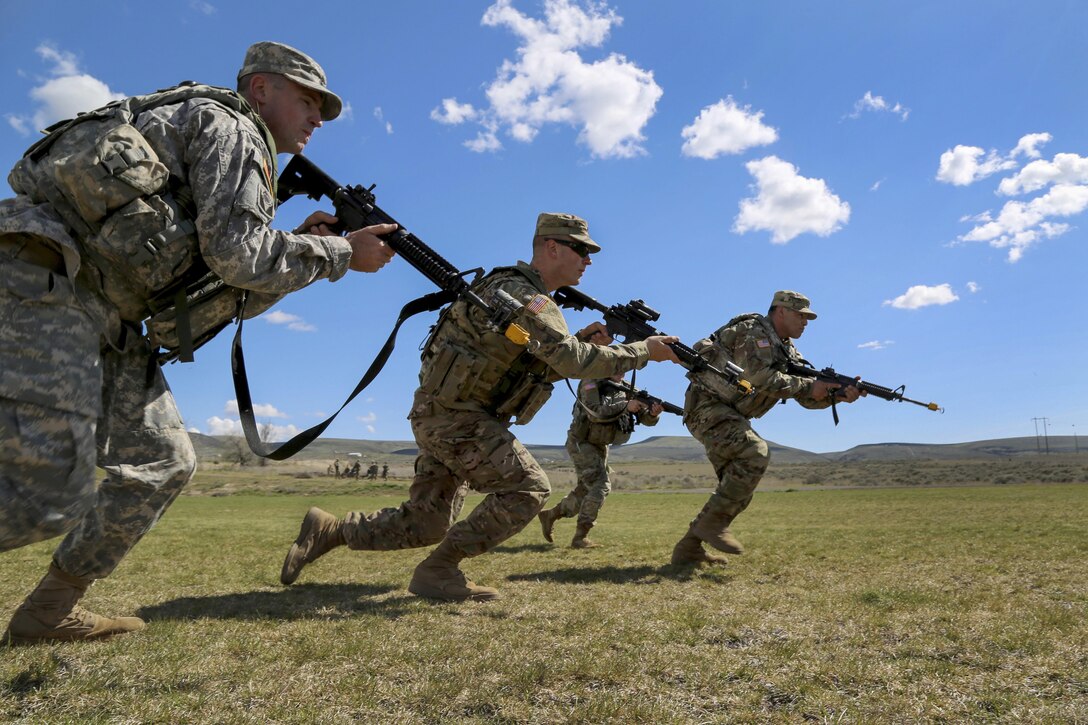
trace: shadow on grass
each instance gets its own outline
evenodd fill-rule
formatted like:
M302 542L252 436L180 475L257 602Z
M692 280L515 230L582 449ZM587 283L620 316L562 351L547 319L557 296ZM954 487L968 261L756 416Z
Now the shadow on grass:
M550 543L539 543L537 544L525 544L514 546L497 546L491 551L505 553L519 553L526 552L537 553L551 550L555 548L555 545Z
M656 567L647 565L623 567L609 566L591 568L587 567L566 568L549 571L510 575L506 578L511 581L550 581L568 584L585 584L608 583L618 584L631 583L643 585L648 584L655 584L663 580L689 581L697 579L728 583L733 579L724 566L706 567L670 565Z
M314 618L337 619L366 614L397 617L411 610L410 603L416 598L409 596L378 600L368 599L394 591L396 587L388 585L337 584L302 584L276 591L258 591L197 597L183 597L139 609L136 615L148 621L159 620L222 619L255 620L272 618L286 620Z

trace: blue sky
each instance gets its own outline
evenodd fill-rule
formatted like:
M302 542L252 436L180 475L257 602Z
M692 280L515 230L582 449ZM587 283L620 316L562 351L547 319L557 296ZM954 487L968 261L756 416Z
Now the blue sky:
M0 3L0 160L10 167L42 126L120 95L141 94L188 79L230 87L249 43L274 39L303 49L322 62L347 111L316 133L305 153L341 183L377 184L378 204L461 269L509 264L528 257L534 221L540 210L581 214L602 246L580 289L608 304L640 298L661 312L659 327L691 344L739 313L765 310L776 288L808 294L818 315L797 345L811 361L942 404L945 414L870 398L843 409L836 429L828 413L782 405L754 425L768 440L819 452L892 441L942 443L1035 434L1034 418L1046 417L1050 436L1088 433L1082 297L1088 196L1088 5L1071 0L934 2L581 2L558 0L327 2L300 11L297 3L265 2L258 13L239 2ZM313 284L246 326L247 361L260 419L286 431L310 427L337 408L381 346L402 303L433 288L400 260L378 273ZM410 440L406 418L418 371L418 347L434 317L419 317L406 325L390 363L374 385L342 413L328 436ZM237 419L229 368L229 333L199 351L197 363L166 368L187 425L206 434L230 431ZM518 434L529 443L561 443L569 421L572 396L561 384L543 412ZM686 381L679 366L653 365L638 374L636 384L681 405ZM290 229L318 205L296 198L280 209L276 225ZM677 418L636 434L686 435ZM568 316L573 329L594 319L577 312Z

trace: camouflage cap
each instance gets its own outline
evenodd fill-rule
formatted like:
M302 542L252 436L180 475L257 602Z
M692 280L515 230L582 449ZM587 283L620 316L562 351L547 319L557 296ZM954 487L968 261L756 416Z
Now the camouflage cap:
M798 292L787 290L780 290L775 293L771 307L779 306L799 312L810 320L816 319L817 315L809 306L811 301L806 297Z
M536 227L535 237L581 242L589 247L592 254L601 251L601 246L588 236L588 224L584 219L570 214L546 212L539 214Z
M324 121L329 121L338 117L342 109L342 100L327 88L326 74L318 63L307 55L289 46L277 42L263 41L252 44L248 49L243 64L238 74L239 81L245 76L255 73L272 73L282 75L300 85L318 92L322 97L321 116Z

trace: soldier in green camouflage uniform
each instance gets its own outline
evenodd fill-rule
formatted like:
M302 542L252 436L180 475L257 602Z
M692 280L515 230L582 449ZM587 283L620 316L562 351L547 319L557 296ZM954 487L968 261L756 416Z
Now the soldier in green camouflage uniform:
M657 425L662 408L660 404L649 406L637 400L630 399L629 392L619 387L602 388L600 380L587 380L580 383L572 413L573 418L566 441L566 448L576 471L576 486L555 507L541 511L538 515L544 537L549 542L553 541L553 528L556 521L562 518L577 517L576 530L571 542L571 548L593 548L599 545L587 537L611 488L610 471L607 461L610 445L621 445L629 440L636 422L649 426ZM619 374L608 380L619 381L624 378Z
M741 554L744 548L728 529L733 519L746 508L769 462L769 451L766 442L751 428L750 419L761 417L776 404L791 398L806 408L824 408L830 405L832 392L840 386L785 373L789 361L799 362L803 359L791 341L802 334L808 321L816 318L807 297L792 291L778 291L766 316L755 313L738 316L694 347L713 365L722 368L727 361L744 367L744 376L755 388L755 394L746 396L709 373L689 373L690 384L686 396L684 422L694 437L702 443L719 479L717 488L674 549L672 559L673 564L723 563L726 559L704 551L703 543L728 554ZM853 402L859 395L857 388L849 387L844 394L844 401Z
M560 311L549 293L565 285L577 284L598 246L589 236L585 221L570 214L543 213L538 217L531 263L496 269L472 286L483 300L493 300L500 289L523 305L513 321L528 333L528 344L493 330L484 312L462 300L453 303L443 314L424 350L420 381L409 416L419 452L408 502L372 513L351 512L342 520L314 506L304 517L299 535L284 560L280 581L291 585L305 566L338 545L358 550L392 550L440 544L415 570L408 590L415 595L450 601L497 599L498 591L472 583L459 569L460 560L487 552L517 532L536 516L551 491L546 473L509 429L511 423L526 424L551 394L552 382L564 377L597 379L644 366L648 360L677 360L668 345L677 338L656 336L637 343L606 347L610 340L599 322L572 336ZM461 482L488 496L465 518L453 524Z
M107 618L83 609L78 602L93 581L109 575L191 479L197 458L158 363L153 343L141 330L151 302L138 285L145 281L89 250L105 238L109 223L137 224L117 239L134 251L157 239L144 236L137 222L120 218L129 206L106 218L99 235L85 235L77 230L86 220L69 199L46 195L44 179L19 162L9 179L18 196L0 201L0 551L68 533L56 551L48 573L11 618L5 639L16 644L51 640L89 639L143 628L143 622L135 617ZM157 105L136 114L129 123L148 150L126 161L134 169L155 157L169 174L169 185L132 192L141 205L185 198L196 212L187 223L188 234L172 240L168 253L185 252L193 266L200 260L232 290L251 290L253 306L262 310L288 293L321 279L338 280L350 270L376 272L393 254L376 235L396 230L389 224L344 236L329 235L328 225L334 218L320 211L310 216L300 229L307 234L276 231L269 227L275 211L276 153L300 153L315 128L340 114L341 100L327 89L324 71L311 58L288 46L269 42L253 44L239 73L238 92L210 88L210 96ZM102 202L105 187L96 189L89 179L76 180L88 203ZM150 271L163 276L190 274L192 269L160 268L153 256ZM95 479L95 463L107 471L100 485Z

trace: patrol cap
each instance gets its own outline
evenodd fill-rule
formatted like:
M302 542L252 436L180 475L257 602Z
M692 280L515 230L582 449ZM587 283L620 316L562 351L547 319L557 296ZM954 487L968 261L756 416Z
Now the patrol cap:
M771 306L781 306L799 312L810 320L816 319L817 315L809 306L811 301L806 297L798 292L787 290L780 290L775 293Z
M322 96L321 114L322 120L329 121L338 117L342 109L342 100L335 94L328 90L326 74L318 63L309 56L294 48L277 42L262 41L253 44L248 48L243 65L238 74L239 81L245 76L255 73L272 73L284 76L300 85L318 92Z
M579 242L587 245L592 254L601 251L601 246L588 236L588 224L584 219L570 214L546 212L539 214L536 227L535 237Z

